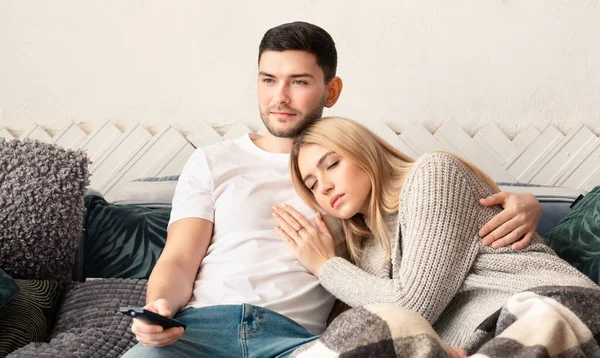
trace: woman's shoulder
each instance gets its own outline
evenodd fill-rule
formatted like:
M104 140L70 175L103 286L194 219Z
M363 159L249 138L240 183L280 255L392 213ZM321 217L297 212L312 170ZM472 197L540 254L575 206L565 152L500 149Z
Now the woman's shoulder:
M431 205L435 205L438 211L450 208L457 210L464 208L473 208L479 205L479 198L489 196L492 190L479 175L475 174L468 165L459 158L449 153L441 152L432 152L421 155L415 162L408 175L401 191L399 212L416 212Z
M406 185L416 180L425 180L427 181L433 179L437 182L439 179L443 179L438 185L442 185L445 183L449 184L454 180L458 178L463 178L472 176L472 172L464 162L457 157L449 153L443 152L430 152L422 155L416 159L407 178Z
M478 197L488 197L493 191L482 177L477 174L464 162L458 157L450 153L442 152L432 152L421 155L414 163L406 179L401 192L401 197L411 191L415 190L421 193L426 192L437 192L448 193L468 189L469 192Z
M413 166L407 176L400 195L401 199L411 192L416 192L420 194L435 195L455 195L457 194L471 196L477 198L483 198L495 193L488 182L465 162L458 157L450 153L442 152L432 152L421 155L414 163Z
M413 168L425 165L426 166L450 165L455 166L464 166L464 163L456 156L450 153L446 152L429 152L423 154L416 159Z

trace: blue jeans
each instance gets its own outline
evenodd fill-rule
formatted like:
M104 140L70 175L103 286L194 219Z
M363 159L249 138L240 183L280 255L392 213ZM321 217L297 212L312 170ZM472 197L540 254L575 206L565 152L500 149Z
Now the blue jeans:
M318 338L296 322L282 315L267 309L247 304L241 305L224 305L199 308L188 308L178 313L174 318L188 325L183 335L177 342L168 346L159 348L147 347L138 344L125 354L123 358L150 357L216 357L222 358L231 357L287 357L297 348Z

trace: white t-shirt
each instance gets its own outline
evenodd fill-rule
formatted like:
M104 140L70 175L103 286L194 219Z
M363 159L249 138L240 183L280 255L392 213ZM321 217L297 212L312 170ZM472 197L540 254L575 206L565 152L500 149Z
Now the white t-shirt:
M206 255L203 259L194 286L192 298L188 305L194 307L246 303L267 308L292 319L314 334L322 334L335 298L319 284L319 280L304 268L274 230L277 223L272 216L272 206L284 203L291 205L314 223L314 213L296 194L292 185L289 170L289 154L278 154L267 152L257 147L248 134L237 139L221 142L196 150L185 166L179 179L173 200L173 205L169 224L184 218L202 218L214 223L213 235Z

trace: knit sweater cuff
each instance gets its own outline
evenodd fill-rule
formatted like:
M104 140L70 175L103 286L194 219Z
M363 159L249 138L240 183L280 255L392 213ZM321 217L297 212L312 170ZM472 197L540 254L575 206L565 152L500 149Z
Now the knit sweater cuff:
M363 275L367 275L355 265L343 258L339 257L335 257L325 262L319 272L319 278L322 286L335 296L351 306L364 304L364 303L354 302L353 295L356 292L352 292L357 289L357 285L366 284L362 282L357 282L357 278ZM363 288L359 286L358 289Z
M335 279L335 273L339 270L339 266L344 264L337 261L348 261L344 259L336 256L326 261L322 266L319 272L319 278L322 283L330 281Z

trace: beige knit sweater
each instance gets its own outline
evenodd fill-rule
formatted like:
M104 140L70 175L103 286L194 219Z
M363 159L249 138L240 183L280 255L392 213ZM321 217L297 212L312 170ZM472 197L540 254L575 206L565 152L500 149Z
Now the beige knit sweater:
M322 285L334 295L352 307L375 303L396 303L419 313L430 322L443 340L452 345L464 346L469 336L482 321L501 307L512 293L538 286L551 285L572 285L599 288L596 284L560 258L537 237L528 248L518 251L507 248L495 249L481 245L478 230L502 209L498 207L489 208L481 205L478 200L492 194L492 190L461 161L450 155L442 153L430 153L422 156L416 161L401 192L399 212L390 221L390 233L393 238L391 262L384 263L386 254L383 246L371 239L364 241L359 267L340 257L327 260L319 274Z

